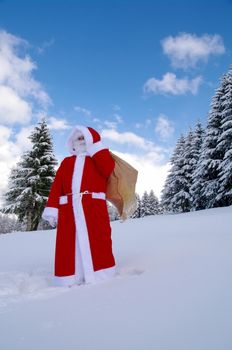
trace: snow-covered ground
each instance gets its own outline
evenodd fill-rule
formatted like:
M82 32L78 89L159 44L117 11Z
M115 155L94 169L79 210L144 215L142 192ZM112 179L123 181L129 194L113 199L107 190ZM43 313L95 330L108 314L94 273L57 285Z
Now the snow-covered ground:
M232 207L227 207L185 214L157 216L112 223L114 251L118 268L117 276L112 280L94 285L75 286L71 288L57 288L52 286L52 281L55 235L55 231L19 232L0 236L0 350L66 350L99 350L232 350L232 231L231 227Z

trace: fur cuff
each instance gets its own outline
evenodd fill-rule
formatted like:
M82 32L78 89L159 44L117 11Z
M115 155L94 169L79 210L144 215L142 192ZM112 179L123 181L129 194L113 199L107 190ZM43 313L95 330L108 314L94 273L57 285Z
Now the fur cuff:
M97 141L99 142L94 143L91 145L87 146L87 151L91 157L95 155L98 152L104 149L106 149L108 148L104 146L101 141Z
M50 207L46 207L43 212L42 217L45 221L47 218L48 217L52 217L57 218L58 216L58 209L56 208Z

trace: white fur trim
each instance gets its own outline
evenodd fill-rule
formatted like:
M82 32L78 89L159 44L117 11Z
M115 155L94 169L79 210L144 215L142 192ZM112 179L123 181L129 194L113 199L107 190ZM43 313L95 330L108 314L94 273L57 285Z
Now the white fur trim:
M113 267L108 268L99 270L94 272L95 277L95 281L98 282L106 280L114 277L116 273L116 269L114 265Z
M71 286L75 284L83 284L84 282L84 278L83 274L82 276L70 275L72 276L65 276L61 277L55 276L53 278L53 285L59 287L66 287ZM116 267L114 266L109 268L99 270L94 272L94 282L97 283L105 281L112 278L116 275ZM92 280L91 283L93 283Z
M97 153L98 152L104 149L106 149L108 148L104 146L101 141L97 141L99 142L94 143L91 145L87 146L87 151L91 157Z
M74 284L75 284L76 281L75 276L76 275L70 275L72 276L67 276L61 277L55 276L53 277L53 281L55 286L60 287L70 286Z
M75 253L75 267L76 279L79 283L84 281L84 269L83 265L81 252L80 248L79 237L78 233L76 231L76 236Z
M77 255L81 255L81 259L83 271L76 271L77 275L82 273L86 282L94 282L94 273L92 259L87 228L82 203L82 199L81 195L79 196L72 196L74 215L76 227L76 245L79 245L76 249L76 257L77 269L80 264L78 264ZM72 187L72 194L79 193L81 189L81 182L82 180L85 161L85 157L77 157L75 163L73 176Z
M68 202L68 196L66 195L64 196L60 196L59 199L59 204L61 205L69 203Z
M43 210L42 218L45 220L47 220L48 217L51 217L58 218L58 208L50 207L45 207L44 212Z
M92 198L95 199L101 199L105 200L106 198L106 194L103 192L92 192Z

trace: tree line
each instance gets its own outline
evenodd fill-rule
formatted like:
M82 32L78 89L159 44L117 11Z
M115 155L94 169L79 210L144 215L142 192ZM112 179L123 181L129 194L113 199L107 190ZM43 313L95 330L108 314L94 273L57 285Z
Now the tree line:
M181 135L176 144L171 160L171 168L166 180L162 193L161 204L166 212L185 212L210 208L227 206L232 205L232 65L228 72L222 76L219 86L212 99L208 115L206 127L204 129L199 121L195 127L194 130L190 129L186 136Z
M152 190L148 194L146 190L141 197L137 193L137 209L131 218L136 218L169 212L177 213L232 205L232 65L228 72L221 77L219 86L212 99L208 115L206 127L203 127L200 121L194 127L189 129L188 134L179 136L170 160L171 166L163 188L160 203ZM47 200L51 185L55 176L57 161L54 155L52 138L45 120L41 120L29 137L32 143L32 149L24 153L20 160L10 172L8 188L5 194L5 204L0 216L0 233L20 228L28 231L47 228L50 226L41 220L41 215ZM119 219L115 209L109 205L109 213L111 220ZM15 217L9 214L17 215Z
M5 204L0 214L0 233L4 233L21 230L30 231L41 229L47 229L51 228L48 223L41 219L42 213L48 198L49 192L56 173L55 167L58 163L54 155L52 138L45 120L43 118L36 126L29 137L32 144L31 150L27 151L22 155L20 160L12 170L9 177L8 188L5 194ZM158 200L152 189L149 194L145 191L141 198L137 193L137 208L132 217L137 218L160 213L160 209ZM110 220L118 220L119 216L116 209L108 203L108 209Z
M137 204L137 208L131 218L139 218L151 215L161 214L161 207L158 199L153 190L152 190L148 193L146 190L141 197L139 194L136 194ZM117 211L115 207L113 205L109 204L108 203L108 208L109 216L111 221L119 220L119 216Z

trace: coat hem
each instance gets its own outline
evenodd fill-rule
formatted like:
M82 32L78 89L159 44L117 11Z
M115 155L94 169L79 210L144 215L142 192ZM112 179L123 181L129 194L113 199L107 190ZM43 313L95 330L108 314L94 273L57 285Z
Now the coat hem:
M93 276L94 274L94 279L92 279L90 283L88 280L86 282L84 278L78 278L78 276L77 275L63 276L54 276L53 281L54 281L54 285L58 287L62 287L71 286L75 284L83 284L85 283L92 284L110 279L114 277L116 273L116 266L115 266L108 268L95 271L94 270Z

